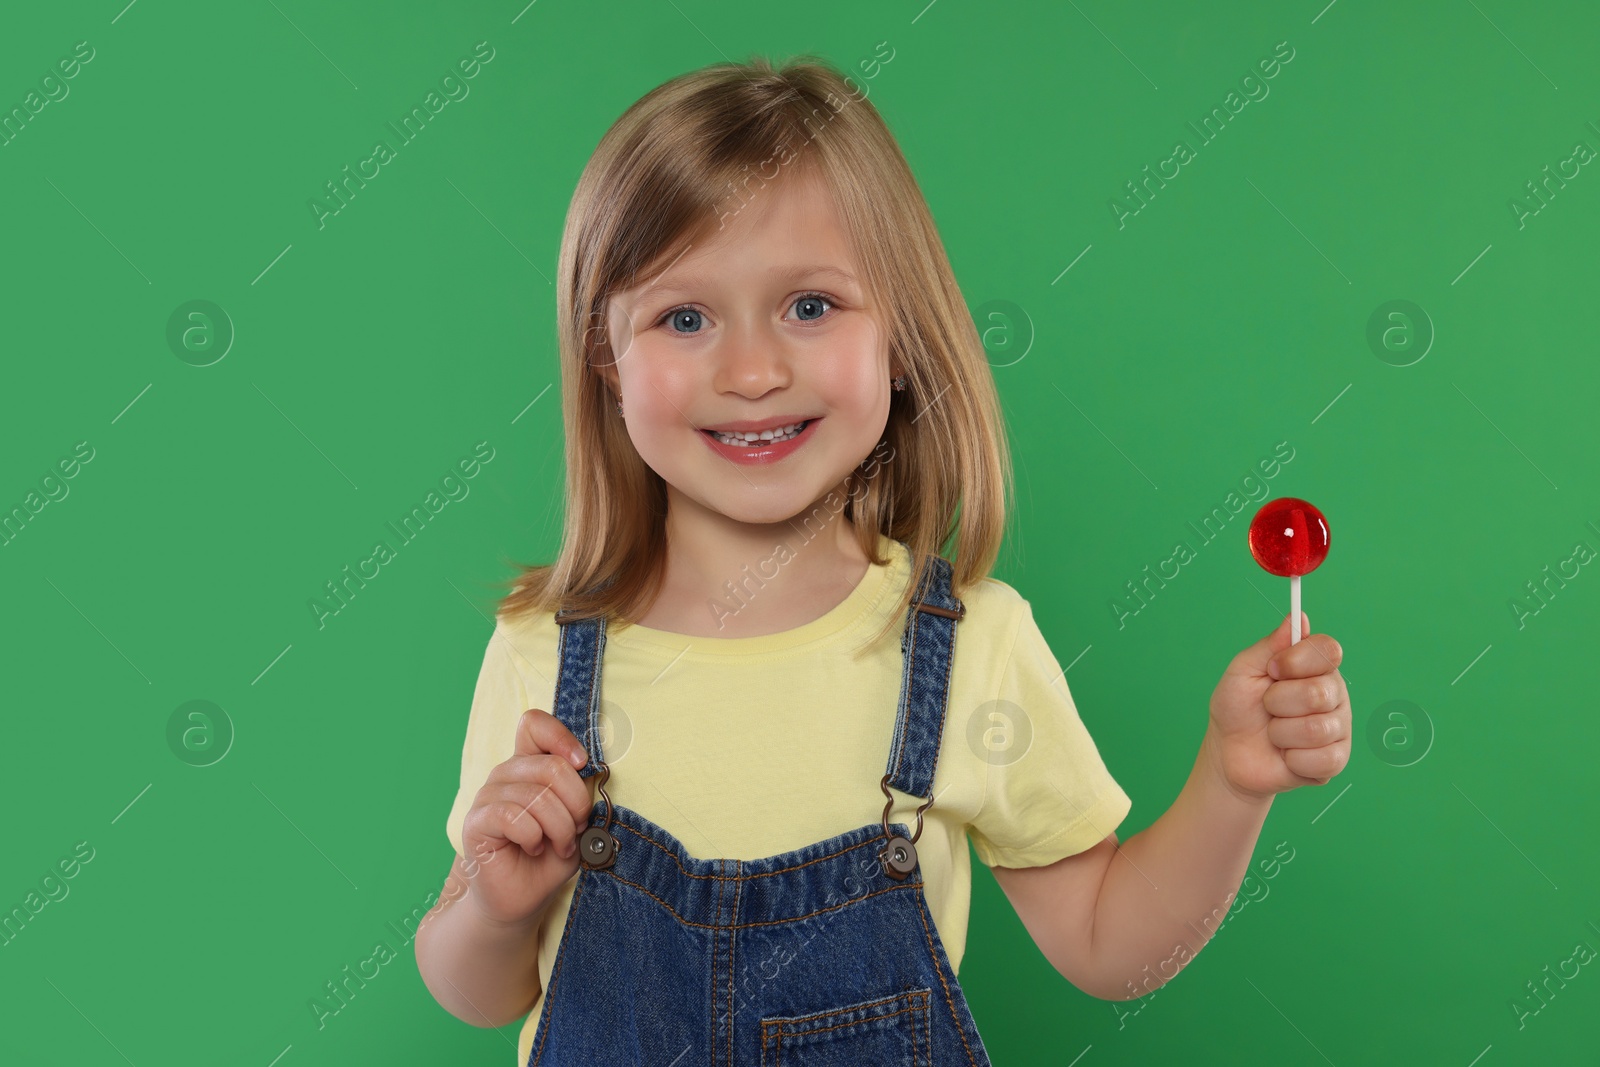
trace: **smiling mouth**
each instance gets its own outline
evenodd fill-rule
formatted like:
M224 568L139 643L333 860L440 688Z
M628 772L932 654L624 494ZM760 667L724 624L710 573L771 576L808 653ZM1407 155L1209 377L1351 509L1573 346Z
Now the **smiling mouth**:
M788 441L798 437L815 419L807 419L791 425L787 428L781 427L774 431L765 431L761 434L731 433L713 430L704 430L700 431L719 443L735 447L759 448Z

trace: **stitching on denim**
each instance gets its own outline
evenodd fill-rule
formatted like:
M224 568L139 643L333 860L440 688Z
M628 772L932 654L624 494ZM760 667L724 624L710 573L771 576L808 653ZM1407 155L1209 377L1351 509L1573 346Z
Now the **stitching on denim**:
M557 662L558 670L554 698L555 708L551 709L563 726L568 725L560 717L568 703L562 699L570 684L570 680L567 676L566 666L568 659L566 649L569 625L558 625Z
M905 654L906 663L909 674L902 703L904 715L896 741L895 759L891 775L891 785L899 776L905 747L915 716L915 704L921 688L918 681L919 675L916 658L916 649L922 623L921 614L913 603L912 611L910 645Z
M856 844L844 847L839 850L796 865L769 872L759 872L751 875L697 874L686 870L678 856L655 840L623 822L617 821L613 826L626 831L643 842L659 850L674 862L683 876L698 879L730 879L741 882L774 876L803 868L850 852L886 840L880 829L876 835ZM872 824L858 829L878 829L880 824Z
M823 1033L834 1030L860 1026L868 1022L873 1022L894 1018L901 1015L910 1014L914 1015L919 1012L926 1012L926 1006L908 1005L907 1007L897 1011L864 1019L801 1031L780 1031L780 1034L786 1033L790 1036L806 1036ZM912 1019L913 1034L915 1026L915 1018Z
M588 699L585 715L585 730L592 739L597 760L603 762L604 756L600 749L600 739L597 723L597 702L599 694L601 669L605 636L605 619L602 617L596 620L590 631L593 639L590 643L590 650L593 661L587 695Z
M944 970L940 965L932 934L929 930L925 907L921 894L921 887L918 883L917 911L919 919L922 923L930 952L931 962L937 973L945 994L945 999L958 1033L967 1052L969 1063L977 1067L977 1062L967 1041L966 1033L950 993L949 986L945 979Z
M570 902L564 930L558 945L554 971L551 976L549 989L543 991L544 1002L539 1030L539 1041L530 1060L529 1067L536 1067L540 1059L552 1017L555 992L566 955L568 939L574 927L583 885L581 874L575 885L573 898Z
M875 1001L853 1005L805 1016L761 1021L762 1039L761 1064L765 1067L769 1046L774 1052L773 1067L779 1067L785 1037L807 1036L892 1019L902 1015L909 1016L909 1031L912 1043L912 1067L922 1062L918 1057L918 1020L926 1030L931 1026L930 990L911 990ZM840 1014L846 1012L893 1002L904 1002L905 1006L895 1011L852 1021L805 1029L791 1028L793 1024Z
M925 1010L921 1018L923 1029L923 1054L925 1067L932 1067L931 1010ZM912 1032L912 1067L917 1067L918 1061L917 1034L915 1025L913 1023Z
M728 1020L728 1064L733 1065L733 1024L734 1010L733 1006L734 984L734 947L735 937L731 931L738 928L738 909L742 886L742 880L739 874L742 867L742 861L736 859L732 920L728 937L728 998L729 1007Z
M925 695L925 688L916 684L918 673L915 654L923 614L913 602L909 624L911 640L906 655L909 675L902 701L905 716L904 727L897 735L891 780L899 776L914 713L915 697ZM950 676L953 670L954 646L957 620L941 618L927 621L929 626L941 626L939 633L947 635L945 653L945 681L938 714L939 731L935 736L932 759L935 770L947 711ZM947 593L947 569L950 564L941 557L933 556L928 559L927 577L917 599L922 602L935 602L936 606L948 606L948 602L957 602L953 594ZM932 788L933 773L930 769L928 788Z
M954 644L957 624L956 620L949 620L949 647L945 665L945 677L939 699L938 719L928 763L929 774L928 785L930 792L936 775L939 758L942 749L943 737L948 714L948 705L954 661Z
M709 960L711 971L707 1002L713 1004L717 982L716 970L717 958L714 939L717 931L721 929L723 900L727 885L726 879L719 876L723 869L723 860L716 860L718 873L717 892L713 923L710 927L713 931L713 941ZM715 1067L717 1043L713 1018L709 1036L709 1062L711 1067ZM626 879L617 878L626 883ZM644 890L647 894L650 890ZM668 910L672 910L669 905Z
M791 1016L764 1019L761 1024L763 1029L782 1029L791 1024L796 1024L838 1015L848 1011L862 1010L897 1001L914 999L920 997L926 999L931 995L929 990L905 990L905 991L856 1004L841 1006L800 1016ZM870 1016L860 1021L869 1021L890 1016ZM794 1033L818 1032L814 1030L795 1030Z
M921 580L917 584L916 594L908 609L909 647L905 650L906 684L902 695L903 719L896 722L899 727L891 778L898 779L910 733L917 718L917 699L922 687L919 683L920 675L917 664L917 643L923 624L932 625L918 608L918 604L926 600L932 583L937 577L937 557L929 556L924 561Z
M910 1027L912 1047L911 1063L912 1067L918 1067L919 1062L918 1047L918 1031L917 1024L919 1016L913 1016ZM919 994L922 1000L920 1007L920 1019L925 1029L928 1025L931 1014L929 1004L931 997L931 991Z
M700 923L686 919L665 900L643 885L621 876L608 869L605 873L619 882L637 889L653 899L676 920L686 926L711 930L738 930L777 925L785 925L852 905L884 893L920 888L923 883L909 881L869 893L862 897L808 913L783 919L751 922L727 926Z

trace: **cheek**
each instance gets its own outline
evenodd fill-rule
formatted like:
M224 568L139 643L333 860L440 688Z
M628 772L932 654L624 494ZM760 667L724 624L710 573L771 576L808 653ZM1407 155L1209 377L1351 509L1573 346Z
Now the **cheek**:
M883 403L881 378L885 375L886 362L879 350L877 330L868 322L835 333L813 364L816 386L831 406L849 410L869 410Z
M626 346L614 349L615 370L630 403L643 414L646 408L653 407L660 403L659 392L661 386L662 370L667 361L667 355L653 334L646 333L641 335L631 335L626 338Z
M637 437L648 437L665 431L681 429L686 423L686 413L694 410L709 385L696 379L693 363L660 351L663 346L652 343L648 337L636 338L628 355L617 367L624 388L626 415L631 432Z

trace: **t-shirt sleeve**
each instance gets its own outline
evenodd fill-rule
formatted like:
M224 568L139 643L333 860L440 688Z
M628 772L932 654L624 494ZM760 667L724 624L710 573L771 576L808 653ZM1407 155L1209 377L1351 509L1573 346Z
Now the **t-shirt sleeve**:
M998 698L984 712L990 723L981 746L986 752L987 782L981 807L967 829L977 856L986 866L1025 867L1045 866L1094 846L1114 831L1131 809L1131 801L1109 772L1076 709L1061 668L1035 622L1030 605L1024 600L1014 643L1001 676Z
M459 788L447 820L447 835L457 854L464 855L463 836L464 820L477 794L493 768L514 753L516 723L528 706L524 683L515 663L511 642L497 623L488 643L473 694L462 753Z

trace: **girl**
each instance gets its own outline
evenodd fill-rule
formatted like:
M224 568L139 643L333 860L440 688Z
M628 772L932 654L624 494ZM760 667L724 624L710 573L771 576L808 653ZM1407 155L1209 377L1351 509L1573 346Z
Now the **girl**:
M987 574L998 553L1011 479L994 381L926 204L879 113L825 62L804 56L786 66L723 63L667 81L629 108L602 140L577 184L562 241L558 289L567 471L564 539L554 564L527 568L503 602L475 689L448 836L457 854L442 895L415 938L419 969L438 1002L466 1022L497 1027L525 1013L518 1064L989 1063L957 976L968 926L970 840L1048 960L1075 985L1106 1000L1143 995L1197 953L1239 886L1274 793L1335 776L1347 761L1350 714L1333 639L1317 634L1291 648L1287 623L1234 659L1212 698L1209 728L1187 785L1166 815L1122 845L1113 832L1132 805L1100 759L1025 598Z

